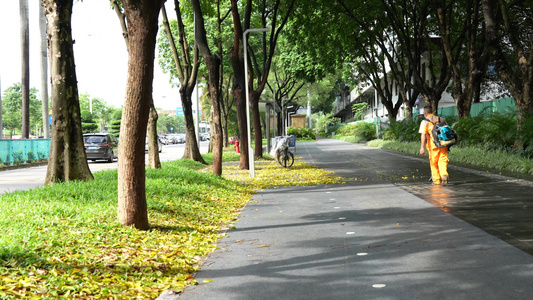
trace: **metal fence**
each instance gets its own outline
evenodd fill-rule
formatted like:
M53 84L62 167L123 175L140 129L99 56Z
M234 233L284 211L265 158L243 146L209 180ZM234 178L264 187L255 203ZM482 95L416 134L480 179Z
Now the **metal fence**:
M8 139L0 139L0 164L10 164L10 165L22 163L27 163L39 161L44 161L48 160L50 145L50 139L18 139L14 140Z

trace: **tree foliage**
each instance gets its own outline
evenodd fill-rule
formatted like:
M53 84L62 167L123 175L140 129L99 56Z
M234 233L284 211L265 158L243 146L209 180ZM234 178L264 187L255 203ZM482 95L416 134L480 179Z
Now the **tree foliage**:
M183 116L161 114L160 116L159 114L159 119L157 125L157 129L159 133L184 133L186 128L185 127L185 121Z
M491 60L498 75L512 94L516 104L518 116L517 124L519 132L524 124L529 115L533 115L533 26L533 10L532 1L482 0L484 21L486 25L486 32L487 46L490 50ZM524 145L523 139L519 136L516 140L515 147L522 148Z
M22 128L22 91L20 83L16 83L5 90L2 99L2 114L3 126L10 131L11 135L21 132ZM37 98L38 90L32 87L29 92L29 116L30 125L30 129L35 129L35 125L42 128L42 120L40 108L41 104Z
M103 99L91 97L89 94L81 94L79 99L80 103L80 109L82 110L91 111L91 104L92 106L92 118L101 130L103 130L109 126L112 120L113 113L118 109L112 106L107 104Z
M98 129L98 125L94 118L93 114L91 114L89 110L81 110L81 118L82 132L85 133L89 133L96 132Z

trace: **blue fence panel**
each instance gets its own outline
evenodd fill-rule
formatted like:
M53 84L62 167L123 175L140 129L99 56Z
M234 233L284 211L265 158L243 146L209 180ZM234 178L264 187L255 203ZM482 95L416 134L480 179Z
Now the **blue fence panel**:
M13 140L0 140L0 163L6 163L11 162L11 154L10 156L11 150L11 141Z
M0 163L5 164L16 164L33 162L39 160L47 160L49 155L50 143L50 139L18 139L16 140L0 140Z

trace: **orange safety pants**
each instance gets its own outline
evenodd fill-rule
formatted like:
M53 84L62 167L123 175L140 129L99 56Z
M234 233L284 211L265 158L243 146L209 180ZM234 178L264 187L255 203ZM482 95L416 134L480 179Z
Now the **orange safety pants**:
M441 184L441 180L442 176L448 176L447 166L449 161L448 156L448 147L438 148L433 146L430 141L428 149L432 178L434 184Z

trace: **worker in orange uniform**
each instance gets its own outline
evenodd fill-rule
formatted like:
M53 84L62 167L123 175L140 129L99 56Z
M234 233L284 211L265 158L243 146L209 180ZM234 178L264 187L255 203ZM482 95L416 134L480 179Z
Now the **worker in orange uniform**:
M421 135L421 141L420 154L425 156L425 151L424 146L426 145L428 151L433 184L438 185L447 185L448 183L449 175L447 171L447 166L449 161L448 156L448 147L437 148L431 137L431 132L433 128L433 122L439 122L443 119L435 115L434 115L430 106L424 106L424 115L427 120L422 121L420 125L419 132Z

